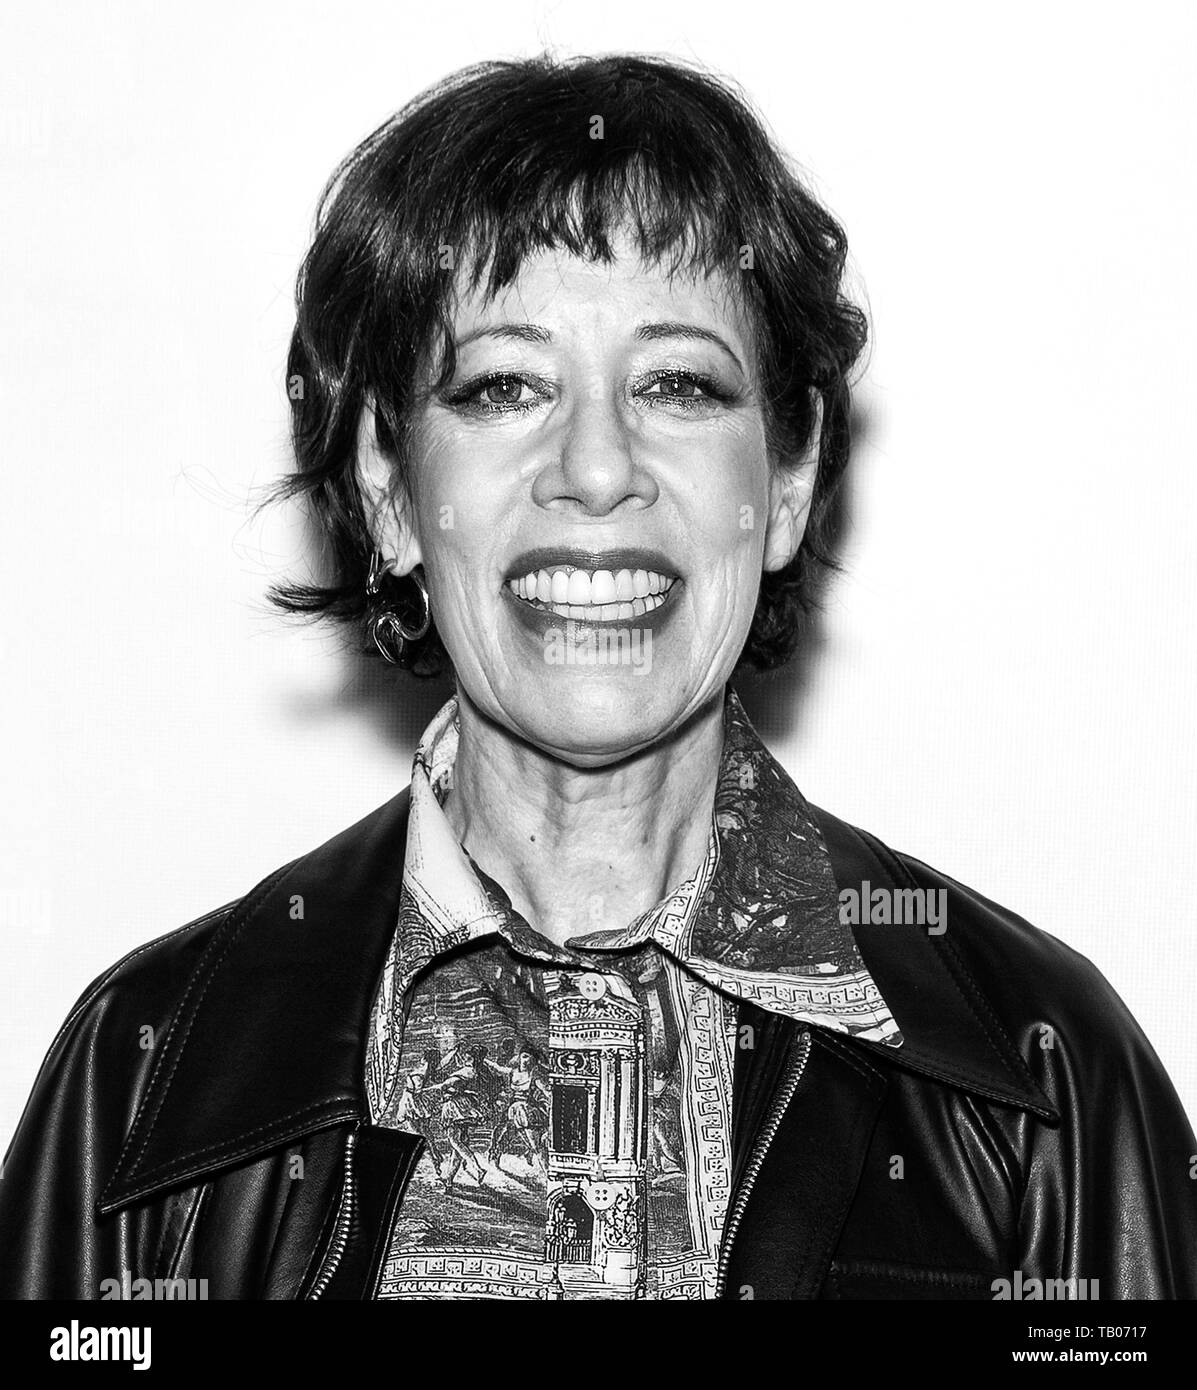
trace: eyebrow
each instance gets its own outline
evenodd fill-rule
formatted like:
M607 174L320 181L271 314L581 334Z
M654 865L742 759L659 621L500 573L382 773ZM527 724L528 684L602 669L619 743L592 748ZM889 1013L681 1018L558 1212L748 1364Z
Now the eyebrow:
M662 321L643 324L637 327L633 336L640 341L654 341L670 338L709 341L727 353L743 373L744 369L738 356L724 339L712 330L700 326L679 321ZM551 331L539 325L528 323L504 323L472 331L454 342L458 350L477 339L491 337L507 340L547 343L554 339Z

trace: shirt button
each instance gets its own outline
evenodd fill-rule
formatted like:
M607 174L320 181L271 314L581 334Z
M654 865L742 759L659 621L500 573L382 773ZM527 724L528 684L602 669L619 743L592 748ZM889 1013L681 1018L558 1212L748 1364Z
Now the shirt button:
M580 977L577 983L578 990L587 999L596 1000L603 996L607 989L607 983L604 977L596 973L588 972Z
M590 1181L583 1184L583 1197L592 1210L603 1211L614 1205L618 1194L616 1189L610 1184L605 1182Z

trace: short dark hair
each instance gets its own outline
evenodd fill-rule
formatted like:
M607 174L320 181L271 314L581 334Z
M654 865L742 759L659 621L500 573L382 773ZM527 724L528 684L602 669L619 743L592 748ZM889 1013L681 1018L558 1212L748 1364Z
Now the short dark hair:
M358 626L368 650L367 578L373 543L355 468L358 423L371 400L375 438L400 479L416 375L438 334L446 345L440 388L455 368L449 313L454 276L446 273L445 247L476 290L489 266L485 293L492 296L514 281L527 257L551 248L610 264L612 233L628 226L647 264L727 275L754 327L770 447L794 451L812 445L816 391L823 401L819 464L806 534L792 563L763 577L754 619L738 665L762 671L785 663L797 647L803 616L814 607L820 570L832 566L832 506L849 458L850 375L867 342L867 318L843 291L847 244L842 227L802 183L739 91L698 67L646 54L564 58L542 55L522 60L487 62L462 69L422 93L361 143L335 170L320 199L313 238L297 280L297 318L288 358L295 469L275 487L272 498L303 497L320 540L322 583L280 583L270 590L271 601L293 613L325 614ZM450 665L434 625L426 637L408 647L404 662L419 674L436 675ZM591 138L595 116L603 118L602 138Z

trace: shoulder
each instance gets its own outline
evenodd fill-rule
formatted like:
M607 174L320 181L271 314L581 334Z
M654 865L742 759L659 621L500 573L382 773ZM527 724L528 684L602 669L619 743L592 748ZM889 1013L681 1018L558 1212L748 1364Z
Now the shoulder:
M952 943L978 957L1031 973L1043 984L1087 991L1104 981L1098 970L1081 954L1046 931L972 887L911 854L894 849L877 836L818 808L813 808L825 839L842 903L861 896L865 925L890 926L898 934L917 932ZM887 897L870 913L862 898L880 889Z
M1106 977L1087 957L1042 927L1032 924L1018 913L912 855L890 850L919 891L944 903L943 931L966 962L989 982L990 989L1007 1000L1009 1007L1081 1021L1103 1019L1108 1027L1111 1020L1107 1012L1112 1007L1125 1015L1125 1007Z
M877 837L821 810L817 811L840 891L880 886L892 895L891 921L870 921L853 927L863 958L902 1025L903 1008L917 1031L937 1029L934 1013L970 1016L978 1030L1010 1044L1044 1090L1058 1095L1059 1062L1083 1057L1091 1086L1102 1076L1124 1075L1128 1065L1147 1074L1163 1074L1159 1061L1134 1017L1104 974L1078 950L981 892L911 854L896 850Z
M109 1074L139 1070L139 1064L148 1060L165 1034L206 950L242 899L235 899L139 946L108 967L84 989L50 1044L37 1084L43 1086L48 1078L79 1066Z
M233 992L232 1004L242 1008L262 1000L262 991L280 987L276 965L295 947L297 915L314 929L308 933L306 963L313 978L325 967L336 972L339 954L361 948L371 951L386 937L401 879L408 794L406 790L304 854L271 871L248 892L136 948L110 966L85 989L55 1037L42 1071L62 1066L69 1055L91 1068L125 1062L116 1074L127 1073L131 1056L139 1072L177 1019L194 1014L200 995Z
M243 946L245 938L264 937L295 919L295 899L304 898L304 911L325 918L345 917L387 879L383 869L403 865L403 831L409 796L406 790L307 852L267 873L251 890L139 946L110 966L87 987L64 1023L56 1041L79 1026L81 1019L167 1007L182 1000L203 962L209 971L226 952Z
M114 1163L123 1135L142 1096L201 960L240 899L212 910L130 951L93 980L81 994L51 1042L35 1078L5 1158L5 1182L0 1187L0 1238L24 1220L22 1205L13 1194L38 1190L43 1179L50 1182L59 1165L46 1159L56 1153L79 1155L85 1166Z

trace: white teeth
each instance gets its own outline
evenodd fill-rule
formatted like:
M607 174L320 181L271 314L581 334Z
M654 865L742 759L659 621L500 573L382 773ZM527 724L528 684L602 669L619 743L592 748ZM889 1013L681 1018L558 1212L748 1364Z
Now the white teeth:
M656 572L643 570L597 570L592 573L584 570L559 568L551 571L542 569L508 581L508 585L517 596L526 601L544 605L560 616L595 621L624 620L641 616L661 605L673 586L674 580Z
M653 611L664 602L664 595L654 595L643 599L639 598L629 602L594 605L551 604L549 611L563 618L593 622L608 621L626 621L642 617Z
M601 570L595 572L591 580L591 587L590 599L591 603L605 605L615 601L616 597L616 585L614 575L609 571Z

